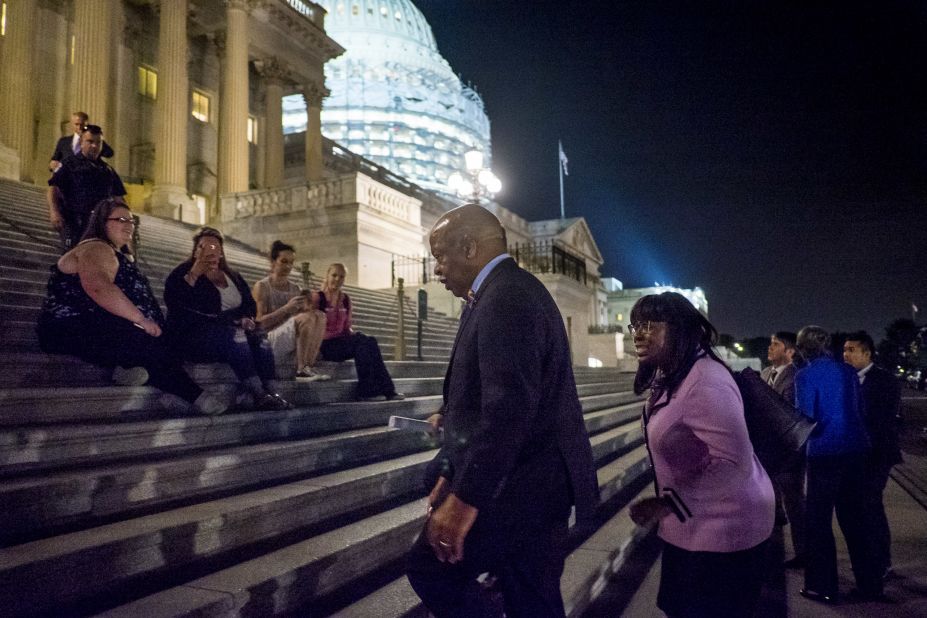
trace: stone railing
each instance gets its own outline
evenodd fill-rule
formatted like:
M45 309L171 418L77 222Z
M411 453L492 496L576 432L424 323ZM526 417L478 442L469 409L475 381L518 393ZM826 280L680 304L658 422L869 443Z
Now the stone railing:
M324 11L318 4L304 0L285 0L285 3L295 11L305 17L319 28L323 28Z
M228 222L254 217L281 215L311 209L325 208L356 203L400 220L417 226L421 224L420 200L383 184L361 173L347 173L334 178L301 185L236 193L220 196L221 221Z
M353 195L353 191L346 191L346 185L354 181L349 175L333 179L315 182L305 185L297 185L273 189L258 190L224 195L220 197L221 220L225 222L252 217L278 215L314 208L332 206L344 203Z

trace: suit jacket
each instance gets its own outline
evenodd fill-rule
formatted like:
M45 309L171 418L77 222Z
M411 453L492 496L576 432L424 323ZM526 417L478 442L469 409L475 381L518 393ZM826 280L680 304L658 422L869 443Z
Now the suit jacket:
M449 479L451 490L463 501L482 510L505 492L509 484L546 483L542 475L536 472L538 462L561 457L567 469L578 520L590 517L598 504L598 486L592 454L575 385L567 338L562 318L550 294L537 278L518 267L513 259L505 259L490 272L477 293L473 305L463 313L444 383L445 434L444 445L432 463L426 483L432 486L439 474Z
M864 422L872 444L871 457L889 466L903 462L899 445L899 431L901 422L900 405L901 392L899 383L889 372L878 366L873 366L866 374L861 389L862 393Z
M75 154L72 147L73 139L73 134L60 138L57 142L51 160L62 162L67 158ZM100 157L108 158L114 156L114 151L107 142L103 141Z
M795 365L791 363L783 368L776 376L774 383L772 384L772 388L785 399L794 405L795 399L795 376L797 369ZM769 377L775 367L769 366L762 370L761 375L762 380L768 383Z

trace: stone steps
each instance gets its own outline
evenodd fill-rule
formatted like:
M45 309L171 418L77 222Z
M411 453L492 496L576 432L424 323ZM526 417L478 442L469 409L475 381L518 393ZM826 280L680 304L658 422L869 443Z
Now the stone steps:
M245 546L344 514L369 503L421 492L421 475L425 464L433 457L435 451L426 451L374 464L193 505L22 544L6 549L0 557L0 582L0 606L20 603L33 608L49 599L58 606L105 592L119 581L176 568ZM637 464L642 455L638 447L633 462L613 458L641 445L641 429L620 410L613 410L609 429L593 437L593 452L597 460L605 463L599 473L604 503L631 479L644 472ZM35 591L32 596L16 593L23 588ZM391 435L414 436L407 432L390 431ZM126 565L126 569L112 570L112 564Z
M129 424L105 429L98 440L87 442L93 427L62 437L55 448L62 458L86 458L95 447L102 452L99 462L93 460L93 467L62 468L5 479L0 485L0 500L6 506L0 514L0 541L6 542L37 531L74 525L234 489L242 490L261 484L282 482L295 474L319 473L333 467L363 464L376 457L397 456L431 444L426 436L411 432L395 432L385 429L390 415L425 418L441 405L439 396L408 399L401 402L327 405L323 413L299 410L222 415L205 423L179 423L179 430L171 431L173 424ZM600 411L627 395L611 394L583 398L584 411ZM12 454L12 464L28 464L42 448L28 445ZM43 431L30 434L21 428L4 436L21 440L32 434L39 443ZM615 408L614 415L621 420L636 416L635 403L627 409ZM106 457L132 458L107 464ZM597 446L593 448L609 449L612 445ZM258 433L252 440L249 432Z
M367 518L294 544L105 612L101 616L171 616L303 614L312 612L314 604L344 587L345 583L367 576L381 565L402 559L424 523L425 501L418 499ZM647 461L645 448L639 447L626 456L624 469L633 471L620 480L607 478L605 485L630 484L647 475L636 462ZM620 546L627 544L627 537L616 541ZM377 613L376 615L402 615Z

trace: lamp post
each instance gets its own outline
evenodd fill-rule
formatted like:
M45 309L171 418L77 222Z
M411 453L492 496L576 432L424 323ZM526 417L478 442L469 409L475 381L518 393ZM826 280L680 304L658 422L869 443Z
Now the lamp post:
M484 163L483 152L474 149L464 153L465 166L468 177L464 177L460 172L453 172L448 179L448 186L451 191L461 197L469 199L474 203L479 204L483 196L490 198L501 190L501 182L490 169L482 167Z

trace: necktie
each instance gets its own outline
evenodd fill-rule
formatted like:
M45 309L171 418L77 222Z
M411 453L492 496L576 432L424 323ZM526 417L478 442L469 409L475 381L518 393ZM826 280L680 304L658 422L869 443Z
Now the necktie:
M72 141L72 148L75 155L80 153L80 138L78 137L77 139Z
M774 368L769 375L768 383L771 387L773 385L777 376L778 371Z

